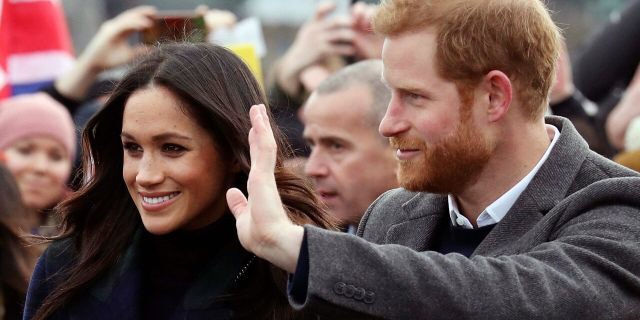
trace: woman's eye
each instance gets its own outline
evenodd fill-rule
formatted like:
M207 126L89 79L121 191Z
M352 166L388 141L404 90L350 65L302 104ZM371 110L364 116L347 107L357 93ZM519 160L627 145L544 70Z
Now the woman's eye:
M164 152L173 153L180 153L186 151L186 148L176 144L164 144L162 148Z
M134 143L128 142L124 142L123 144L123 148L127 153L132 154L140 153L142 152L142 148L138 145Z
M48 154L49 159L55 162L60 161L61 161L64 159L64 155L62 153L58 152L52 152Z
M17 150L20 154L24 155L28 155L32 153L34 149L33 147L29 146L20 146L22 147L18 147Z

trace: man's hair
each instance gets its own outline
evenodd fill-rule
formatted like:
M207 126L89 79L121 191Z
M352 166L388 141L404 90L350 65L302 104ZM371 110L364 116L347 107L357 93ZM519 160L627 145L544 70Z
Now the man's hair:
M358 62L348 66L338 71L322 82L315 91L316 94L328 94L346 90L352 85L361 84L366 86L371 93L372 101L369 111L370 116L368 120L376 129L383 117L391 98L391 93L389 88L383 83L381 78L383 65L381 60L376 60L372 59Z
M383 0L379 10L374 18L373 24L376 31L386 36L391 36L432 27L437 34L436 67L440 76L454 82L463 97L472 88L478 84L482 77L492 70L499 70L505 73L514 84L514 91L526 110L521 110L532 119L538 119L543 115L548 102L547 97L555 77L555 71L561 36L559 30L552 20L546 7L540 0Z

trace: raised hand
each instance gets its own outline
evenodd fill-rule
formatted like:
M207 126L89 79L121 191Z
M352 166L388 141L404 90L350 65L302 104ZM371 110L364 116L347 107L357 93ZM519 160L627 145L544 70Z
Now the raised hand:
M356 2L351 8L351 14L354 33L353 44L355 52L355 56L360 59L381 59L382 46L384 41L384 37L373 32L371 20L378 7L373 4L367 4L363 2Z
M153 17L157 10L150 6L140 6L125 11L114 18L103 23L98 31L91 40L70 71L60 77L55 83L56 89L66 97L78 100L82 100L99 73L107 69L127 63L139 54L146 51L145 45L131 46L128 42L128 38L133 32L140 31L153 25Z
M98 32L92 39L80 58L88 60L92 67L100 69L108 69L129 62L131 59L144 50L144 46L131 46L128 42L128 38L133 32L145 30L153 25L153 17L156 12L156 8L149 6L140 6L125 11L112 19L103 23Z
M239 239L244 248L252 252L258 256L289 272L294 273L304 232L303 227L294 225L288 218L282 204L276 184L274 173L277 151L274 137L264 105L253 105L250 111L252 127L249 133L251 167L247 183L248 199L236 188L229 189L226 196L228 205L231 211L236 218L236 225Z
M329 56L336 55L343 56L356 54L352 42L355 34L352 28L352 22L350 18L346 17L338 17L331 19L327 17L335 8L335 4L328 2L320 4L317 8L313 17L300 28L293 43L281 60L277 67L277 72L276 79L280 85L289 95L296 95L300 87L299 77L301 72L308 67L318 63Z

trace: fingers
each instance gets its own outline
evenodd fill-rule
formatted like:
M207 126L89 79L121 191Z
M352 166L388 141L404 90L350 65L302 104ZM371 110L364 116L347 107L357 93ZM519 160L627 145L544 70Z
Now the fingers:
M351 56L356 54L356 48L351 44L341 44L337 43L339 44L333 44L331 47L331 53L342 56Z
M209 11L209 7L207 5L203 4L196 6L195 10L196 14L204 16Z
M156 8L151 6L139 6L123 12L108 22L110 28L112 33L117 34L125 33L129 31L140 31L149 28L153 26L153 16L155 16L157 12Z
M343 28L339 29L336 29L326 33L325 38L327 41L332 42L342 42L344 42L342 43L354 41L353 40L355 36L355 32L351 29Z
M324 26L324 29L328 30L343 29L350 30L352 27L352 22L351 18L347 17L336 17L336 18L328 20L323 22Z
M133 13L135 13L145 15L151 15L156 14L157 10L154 6L146 5L142 5L129 9L120 14Z
M366 6L367 5L362 2L356 2L351 8L351 14L353 21L354 27L358 28L360 26L364 23L362 22L367 20L366 12Z
M264 105L261 104L252 106L250 110L250 116L252 125L252 129L250 133L250 147L252 171L255 170L260 173L268 174L272 176L275 166L277 151L275 140Z
M317 6L315 11L314 13L313 20L318 21L322 20L334 10L335 10L336 6L335 2L329 1L324 1Z
M228 206L230 210L236 219L240 217L245 210L248 204L247 198L244 195L238 188L232 188L227 191L226 196Z
M351 14L353 21L353 27L357 30L364 32L372 32L371 21L377 10L378 6L364 3L365 2L358 2L353 5L351 10Z
M213 9L214 10L208 10L204 16L207 29L210 33L214 31L221 28L231 28L236 24L237 20L236 15L229 11Z

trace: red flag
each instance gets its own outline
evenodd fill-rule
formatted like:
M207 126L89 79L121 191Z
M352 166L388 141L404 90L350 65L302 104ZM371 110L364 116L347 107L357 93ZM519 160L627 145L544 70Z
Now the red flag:
M3 4L0 8L0 69L4 70L5 80L9 84L12 95L36 91L43 86L49 84L58 76L70 68L73 61L73 52L71 40L64 16L63 10L59 0L1 0ZM2 89L2 82L0 82L0 95L8 95L7 88Z

